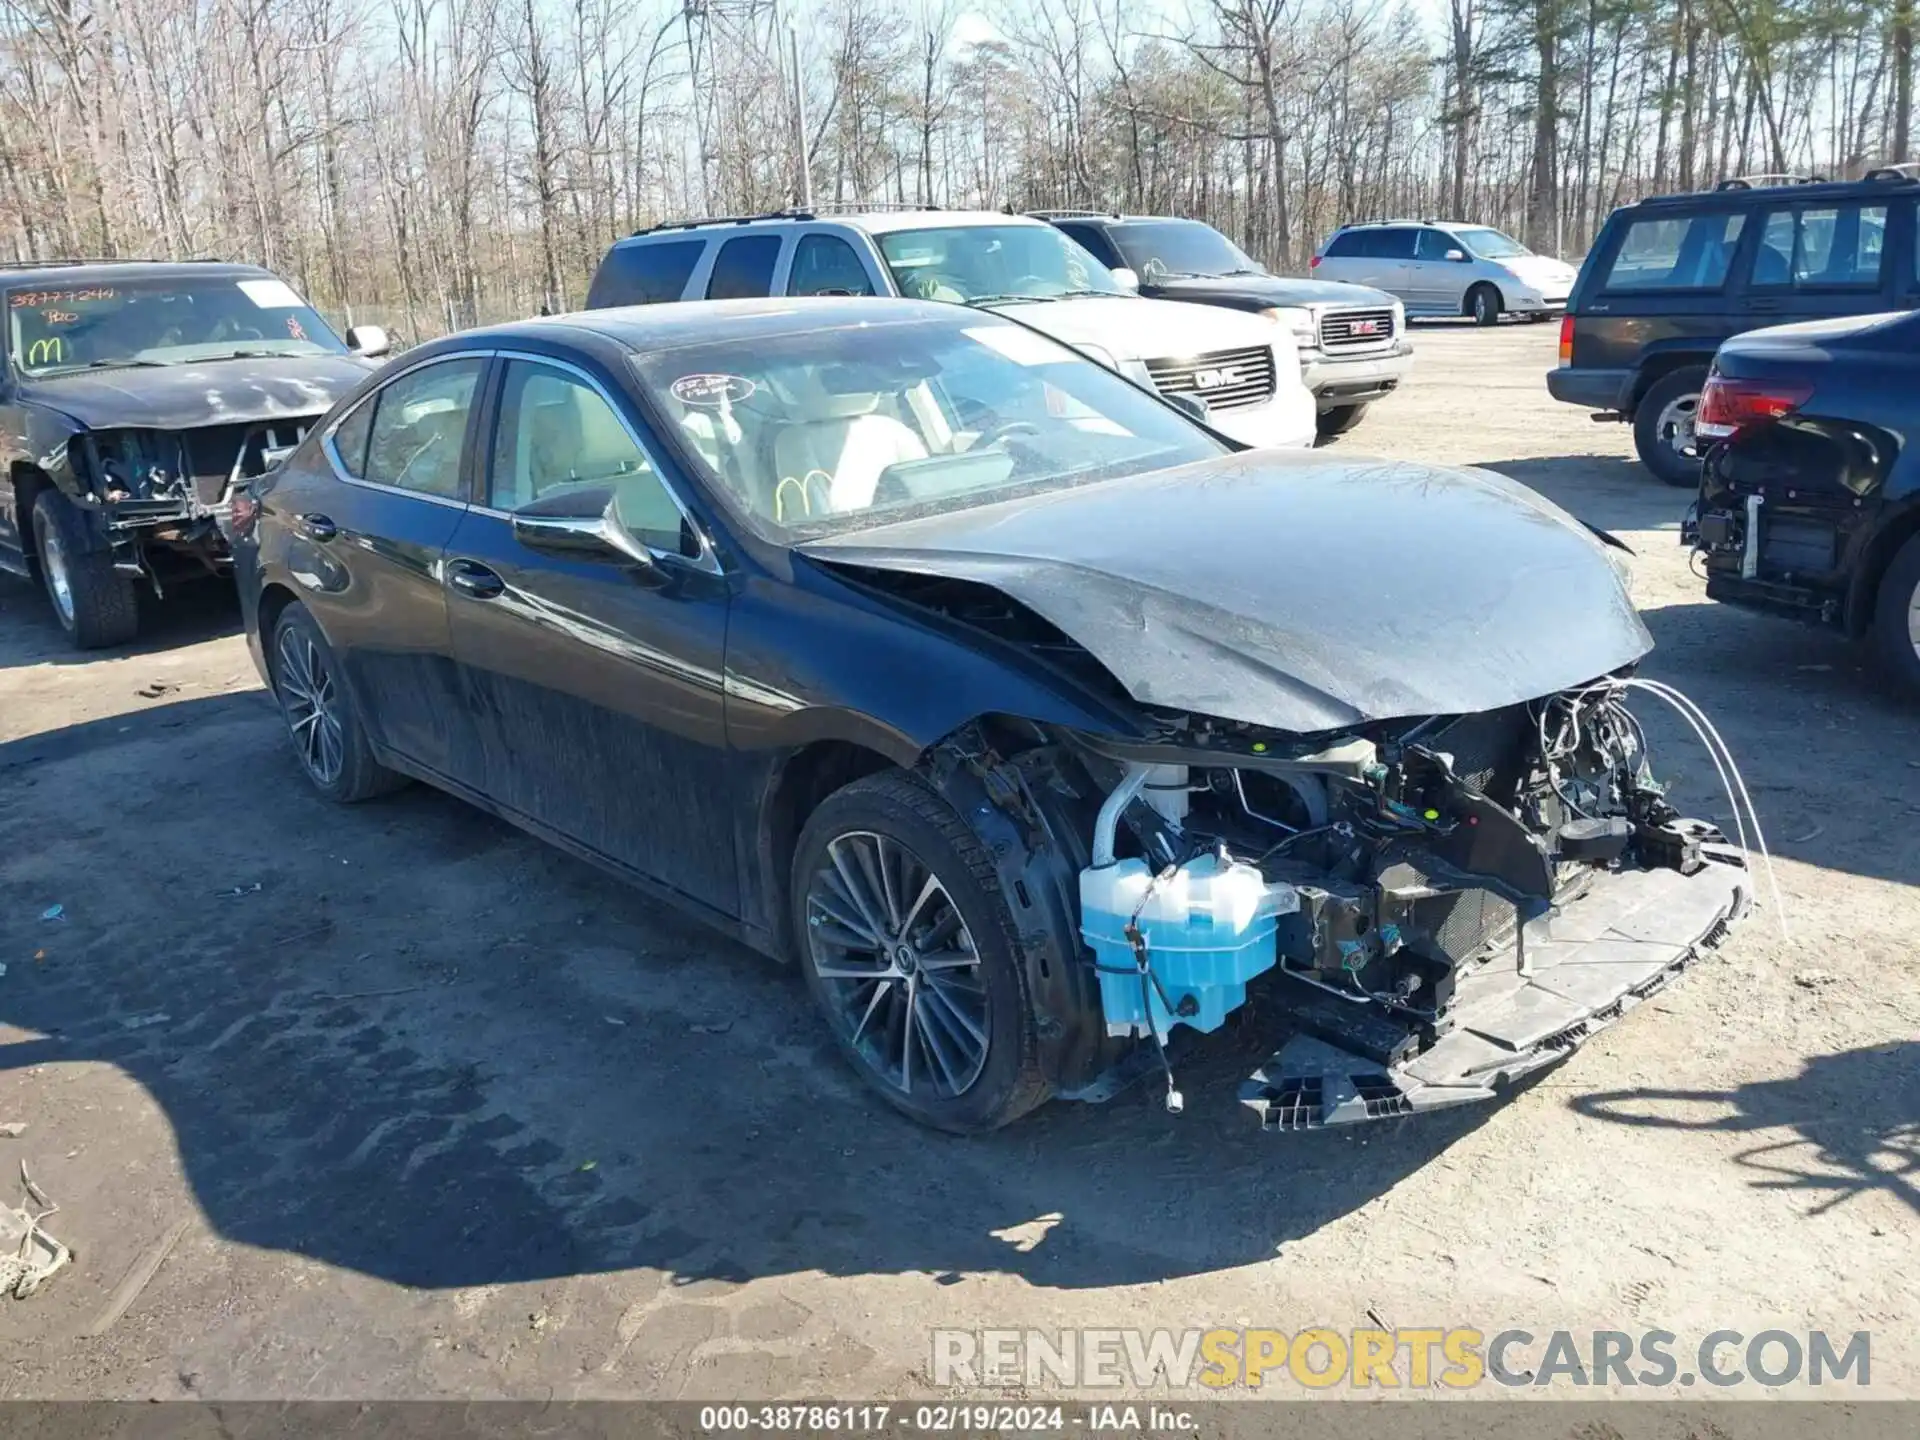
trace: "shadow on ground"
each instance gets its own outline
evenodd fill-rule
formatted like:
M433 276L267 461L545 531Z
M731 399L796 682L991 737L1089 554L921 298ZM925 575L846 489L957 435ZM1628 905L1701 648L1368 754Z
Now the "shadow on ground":
M1655 1128L1700 1130L1766 1137L1734 1156L1756 1188L1791 1192L1803 1199L1808 1213L1819 1213L1860 1195L1882 1190L1920 1214L1920 1042L1909 1041L1812 1057L1793 1078L1744 1084L1726 1092L1639 1088L1575 1097L1568 1104L1581 1114L1618 1124Z
M1244 1265L1363 1206L1487 1119L1478 1108L1352 1133L1266 1137L1233 1095L1276 1038L1258 1019L1192 1047L1178 1062L1187 1113L1167 1115L1153 1086L1098 1107L1055 1104L1002 1133L967 1141L921 1130L868 1095L839 1061L794 977L514 829L424 787L357 808L328 806L300 785L270 702L253 694L184 702L0 746L0 766L32 782L0 789L0 830L35 837L33 852L0 859L0 951L13 960L0 1017L32 1036L0 1047L0 1071L101 1062L121 1068L165 1111L193 1199L220 1235L416 1287L468 1286L649 1266L685 1281L816 1271L833 1274L1007 1272L1052 1288L1132 1284ZM89 1190L114 1180L112 1117L91 1116L82 1157L35 1170L83 1230ZM89 876L83 858L138 845L139 864Z
M0 645L0 671L29 664L84 664L103 658L157 654L240 631L242 621L237 593L230 578L211 576L170 585L165 600L155 599L149 590L140 592L140 632L132 644L102 650L76 651L61 628L42 588L10 574L0 574L0 618L6 622Z
M1475 462L1481 467L1523 483L1590 524L1612 531L1664 531L1677 548L1680 524L1694 498L1693 492L1661 483L1635 459L1589 454Z

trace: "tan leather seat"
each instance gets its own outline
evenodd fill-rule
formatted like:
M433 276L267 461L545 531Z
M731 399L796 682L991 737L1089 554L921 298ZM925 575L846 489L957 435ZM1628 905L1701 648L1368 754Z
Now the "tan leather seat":
M814 418L784 427L774 440L774 460L780 477L775 519L790 524L807 517L862 509L872 504L883 471L892 464L928 457L928 448L912 427L879 411L878 394L834 395L821 390L799 407Z

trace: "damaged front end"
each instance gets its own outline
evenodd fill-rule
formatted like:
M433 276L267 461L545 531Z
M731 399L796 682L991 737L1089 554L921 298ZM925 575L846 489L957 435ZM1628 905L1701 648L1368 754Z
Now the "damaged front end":
M112 551L118 571L148 579L158 591L163 579L158 563L163 555L184 561L188 569L223 574L230 563L229 526L234 495L244 484L263 475L294 449L316 417L306 416L261 423L226 424L176 431L132 428L93 430L70 437L51 469L62 465L72 473L76 498L96 515L101 543Z
M1651 775L1643 729L1625 702L1631 680L1611 679L1485 713L1376 723L1308 738L1198 717L1164 715L1158 731L1140 739L1060 734L1054 772L1077 771L1102 801L1080 875L1081 963L1094 966L1108 1042L1130 1050L1133 1075L1164 1069L1170 1109L1181 1108L1164 1042L1174 1026L1210 1031L1251 998L1256 1024L1271 1015L1291 1037L1244 1084L1241 1098L1271 1130L1343 1124L1481 1100L1558 1060L1671 980L1747 912L1751 887L1742 852L1709 825L1680 816Z

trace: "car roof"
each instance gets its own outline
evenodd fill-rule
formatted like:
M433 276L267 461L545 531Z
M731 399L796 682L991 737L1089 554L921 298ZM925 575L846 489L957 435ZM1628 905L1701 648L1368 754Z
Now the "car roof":
M1430 227L1448 229L1460 228L1489 229L1498 228L1482 222L1438 219L1397 218L1375 221L1350 223L1338 227L1335 233L1372 228Z
M1906 195L1920 188L1920 178L1889 172L1875 177L1842 181L1788 181L1772 184L1752 183L1737 179L1724 182L1711 189L1646 197L1623 208L1631 210L1675 207L1696 208L1736 208L1756 202L1776 202L1785 195L1797 201L1819 201L1825 199L1853 199L1887 194Z
M472 348L488 344L536 340L563 344L585 332L632 351L662 350L715 341L756 341L821 330L941 320L964 325L1014 324L990 313L941 302L885 297L808 296L686 301L588 310L526 320L450 336L432 343L437 347Z
M0 265L0 287L10 288L22 285L134 282L180 278L274 278L272 272L254 265L221 261L89 260L51 260L39 262Z

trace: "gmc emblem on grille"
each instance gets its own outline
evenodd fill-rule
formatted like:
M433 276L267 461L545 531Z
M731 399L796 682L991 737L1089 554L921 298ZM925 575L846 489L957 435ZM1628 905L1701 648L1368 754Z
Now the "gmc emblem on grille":
M1197 390L1212 390L1234 382L1237 378L1235 372L1222 369L1207 369L1194 372L1194 384Z
M1380 322L1372 319L1358 319L1351 322L1350 327L1350 333L1356 336L1375 335L1380 332Z

